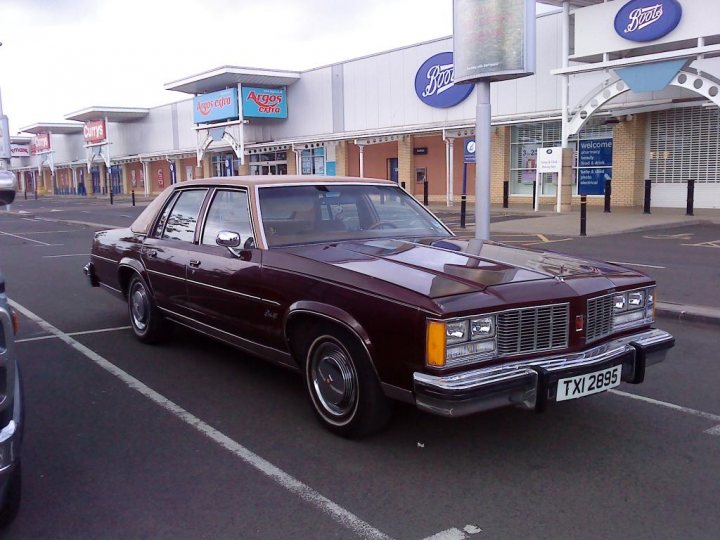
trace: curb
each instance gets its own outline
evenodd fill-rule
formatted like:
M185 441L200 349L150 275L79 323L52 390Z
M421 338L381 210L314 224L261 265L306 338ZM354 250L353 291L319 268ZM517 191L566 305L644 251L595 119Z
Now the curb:
M700 306L686 305L658 302L656 309L656 316L661 317L684 321L697 322L720 325L720 309L706 306Z

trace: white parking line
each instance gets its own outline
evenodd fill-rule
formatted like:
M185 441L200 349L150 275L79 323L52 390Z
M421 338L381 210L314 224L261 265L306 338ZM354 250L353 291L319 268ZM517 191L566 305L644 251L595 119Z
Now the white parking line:
M720 422L720 415L705 412L650 398L634 394L612 389L607 392L621 396L637 400L675 410L683 413L702 418L711 420L715 422ZM720 424L704 431L708 434L720 436Z
M124 330L128 330L131 329L131 326L124 326L120 327L116 327L94 330L83 331L68 333L67 336L74 336L91 334ZM36 341L51 339L57 339L59 336L52 334L51 335L47 335L30 338L21 339L14 342L16 343L20 343Z
M54 258L71 257L75 257L80 256L89 257L89 254L85 253L83 254L65 254L61 255L41 256L44 258Z
M666 267L646 264L636 263L630 262L610 261L606 261L612 264L613 264L642 267L660 269L666 269Z
M1 231L0 230L0 234L8 236L13 237L32 242L46 246L52 245L51 244L32 239L5 232Z
M13 308L40 326L48 333L52 334L136 391L157 404L170 413L233 454L293 494L325 513L337 523L349 529L360 538L390 540L390 537L282 470L222 433L119 368L101 356L13 300L8 300Z

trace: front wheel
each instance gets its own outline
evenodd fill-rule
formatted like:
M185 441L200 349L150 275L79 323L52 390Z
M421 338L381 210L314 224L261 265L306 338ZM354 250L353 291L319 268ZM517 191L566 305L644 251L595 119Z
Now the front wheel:
M324 329L318 333L307 349L305 365L305 376L307 389L316 414L325 427L336 434L350 438L357 438L380 430L387 424L392 413L392 402L384 395L365 351L354 336L331 329Z
M168 324L159 311L149 290L143 279L136 275L131 280L128 289L128 306L129 316L132 328L135 335L140 341L147 343L156 343L166 338L168 334L169 330Z

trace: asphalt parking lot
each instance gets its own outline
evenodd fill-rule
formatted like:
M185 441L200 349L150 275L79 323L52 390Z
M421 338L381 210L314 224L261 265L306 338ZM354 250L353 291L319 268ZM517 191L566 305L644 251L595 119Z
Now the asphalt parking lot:
M328 434L315 421L298 376L181 329L166 346L146 346L133 339L123 303L88 285L80 270L86 260L94 227L78 223L128 224L140 208L80 205L32 207L29 200L24 214L0 215L0 265L7 281L7 292L21 315L19 346L26 392L26 431L23 451L24 497L18 520L3 535L7 538L392 538L404 539L517 538L713 538L720 526L717 504L720 482L720 375L717 365L717 327L662 319L658 325L679 338L665 363L652 367L644 384L561 404L540 415L509 408L449 422L402 405L388 430L364 441L347 441ZM598 243L562 242L562 251L596 255L611 252L614 260L664 267L672 290L694 289L687 297L694 300L700 276L719 274L706 247L675 254L676 239L653 240L664 247L639 253L636 242L654 242L641 234L624 242L595 239ZM659 234L692 234L692 243L711 242L716 229L686 229ZM643 268L664 275L659 268Z

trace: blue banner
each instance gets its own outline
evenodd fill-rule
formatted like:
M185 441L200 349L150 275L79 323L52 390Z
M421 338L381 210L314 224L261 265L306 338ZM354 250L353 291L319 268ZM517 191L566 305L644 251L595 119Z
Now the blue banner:
M613 143L613 139L609 138L607 139L600 139L582 140L579 142L578 163L578 167L612 167Z
M476 147L475 138L464 138L464 163L476 163L476 153L475 155Z
M285 88L274 88L242 87L242 108L244 117L275 118L288 118L286 92Z
M605 181L612 178L612 168L592 168L588 169L578 169L578 195L604 195Z
M237 88L233 88L198 96L193 99L194 121L197 124L218 121L239 119L239 109Z

